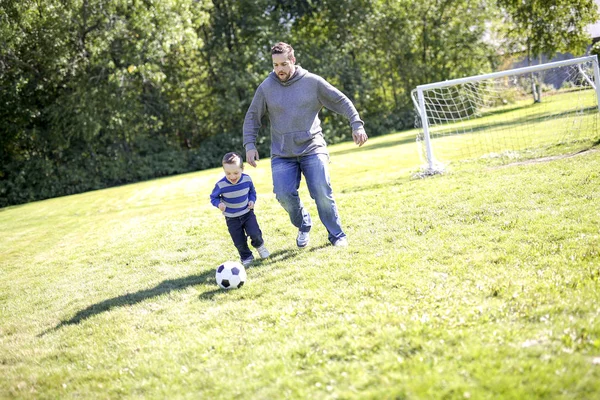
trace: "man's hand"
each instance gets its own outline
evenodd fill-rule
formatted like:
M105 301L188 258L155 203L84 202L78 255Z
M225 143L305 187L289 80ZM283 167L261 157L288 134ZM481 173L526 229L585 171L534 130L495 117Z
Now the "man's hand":
M253 201L249 201L248 204L247 208L250 209L254 209L254 203Z
M360 147L361 146L368 140L368 136L363 128L359 128L359 129L353 131L352 134L354 142Z
M222 202L220 202L218 206L218 207L222 213L223 212L224 212L226 208L225 204Z
M257 150L255 149L251 149L253 150L248 150L246 153L246 160L251 166L256 167L257 165L257 163L256 163L259 159L259 155Z

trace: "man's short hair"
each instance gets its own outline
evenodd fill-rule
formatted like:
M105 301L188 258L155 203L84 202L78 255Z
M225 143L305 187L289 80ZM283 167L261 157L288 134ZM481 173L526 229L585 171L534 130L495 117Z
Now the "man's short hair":
M283 42L279 42L271 48L271 55L278 54L286 54L288 59L290 59L290 60L294 58L294 50L291 45L288 44Z

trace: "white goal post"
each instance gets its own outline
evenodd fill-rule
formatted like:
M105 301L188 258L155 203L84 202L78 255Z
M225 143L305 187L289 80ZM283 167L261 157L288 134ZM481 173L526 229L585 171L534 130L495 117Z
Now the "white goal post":
M596 55L583 57L417 86L411 93L416 112L416 127L420 129L417 136L422 156L425 160L425 174L441 172L449 161L475 158L512 159L536 156L534 149L548 148L560 144L597 138L597 122L600 109L600 74Z

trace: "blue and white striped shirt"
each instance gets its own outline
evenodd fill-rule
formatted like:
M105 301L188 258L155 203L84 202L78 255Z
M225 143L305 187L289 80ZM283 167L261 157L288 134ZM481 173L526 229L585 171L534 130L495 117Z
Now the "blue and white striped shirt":
M218 207L219 203L223 202L226 207L224 214L227 217L238 217L249 212L248 203L250 201L256 202L256 191L250 176L242 173L240 180L235 184L233 184L224 177L216 183L215 187L210 195L210 199L213 206Z

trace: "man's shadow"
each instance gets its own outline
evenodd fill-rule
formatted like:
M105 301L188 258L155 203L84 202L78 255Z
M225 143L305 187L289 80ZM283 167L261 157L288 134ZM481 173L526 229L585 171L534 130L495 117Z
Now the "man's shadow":
M134 293L129 293L108 299L92 305L78 312L70 319L61 321L58 325L39 334L38 337L42 337L49 333L56 331L66 326L78 324L94 316L115 308L134 305L169 292L182 290L188 287L202 284L209 285L217 285L214 280L215 274L215 270L211 269L202 273L176 279L165 280L153 288L139 291ZM284 250L273 252L270 258L263 260L258 260L256 267L262 266L287 259L294 256L297 252L284 249ZM201 298L210 298L218 293L222 293L223 289L216 289L200 295Z

